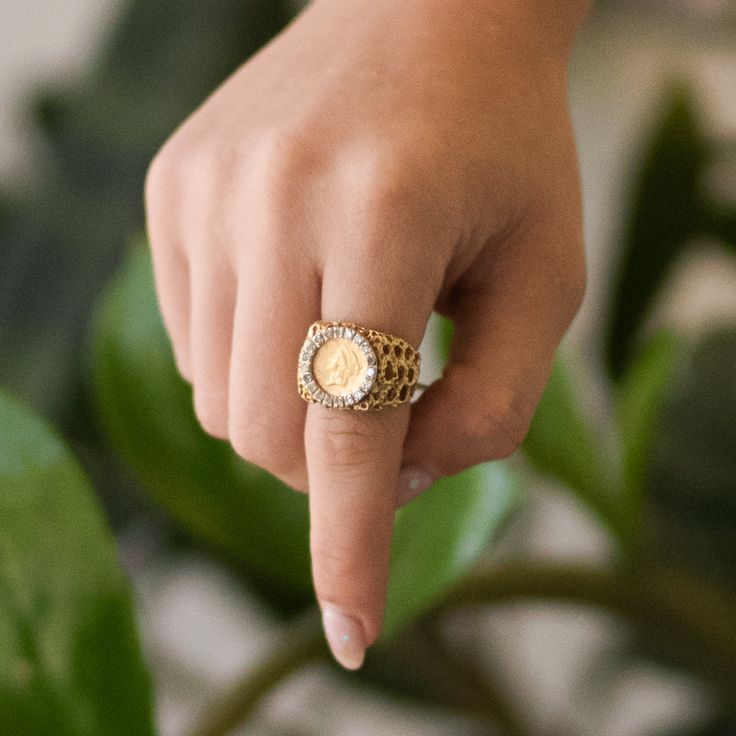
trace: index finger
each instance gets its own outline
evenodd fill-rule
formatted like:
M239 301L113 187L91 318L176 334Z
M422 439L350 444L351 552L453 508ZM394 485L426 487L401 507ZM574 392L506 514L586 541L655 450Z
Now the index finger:
M355 670L362 664L365 648L376 640L380 632L386 595L390 545L396 501L397 482L410 410L408 402L370 411L328 408L320 404L309 404L305 429L305 445L309 483L310 537L314 585L322 611L326 637L336 659L345 667ZM419 345L432 305L422 306L416 295L403 294L399 284L387 283L386 272L380 274L361 269L357 284L355 271L334 263L323 275L322 312L324 320L347 321L402 337L414 346Z

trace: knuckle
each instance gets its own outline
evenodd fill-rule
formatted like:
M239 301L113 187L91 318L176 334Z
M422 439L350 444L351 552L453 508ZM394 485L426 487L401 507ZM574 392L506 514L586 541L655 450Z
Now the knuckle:
M254 441L251 434L239 429L233 427L231 422L229 429L229 438L234 451L245 461L263 467L270 466L271 462L270 453L266 453L260 443Z
M154 157L149 165L145 177L144 190L146 203L155 203L163 192L171 191L172 183L177 185L209 180L211 171L223 168L218 162L229 157L226 151L218 155L218 149L210 145L205 141L186 143L186 137L178 132L164 144Z
M208 434L216 438L225 440L228 439L228 428L227 401L221 397L203 394L203 392L195 389L194 394L194 404L195 414L198 421L203 430Z
M361 473L361 468L375 461L386 442L386 430L380 422L372 421L373 417L336 415L320 412L315 434L316 440L316 452L318 457L343 470L354 470Z
M191 369L186 360L182 358L175 358L175 366L179 376L187 383L191 385L193 381Z
M230 441L235 452L245 461L265 469L270 472L274 472L274 454L263 443L256 440L247 432L229 430Z
M265 470L295 488L306 490L306 475L304 458L294 451L293 447L284 442L276 440L273 430L262 432L255 432L251 429L245 429L233 426L231 421L228 432L229 439L235 453L244 460Z
M245 196L254 198L267 224L271 241L290 240L293 229L302 225L303 200L307 195L306 187L320 159L316 146L305 132L294 127L276 129L263 134L243 155L238 157L239 165L238 182L246 189Z
M224 151L218 155L217 148L201 143L199 145L183 148L176 155L172 167L175 176L185 185L189 187L193 185L199 186L200 182L208 184L223 170L221 160L228 154Z
M412 263L415 271L430 271L434 281L445 273L443 265L451 254L450 248L456 240L456 224L450 207L438 203L435 198L437 179L428 173L428 168L416 153L403 147L392 152L374 154L371 161L364 163L356 175L357 182L350 194L353 205L348 205L364 224L365 237L359 239L353 246L358 256L364 258L378 255L381 259L390 258L402 261ZM428 241L437 254L437 258L426 259ZM398 241L402 243L401 250L390 246Z
M165 185L172 177L179 174L182 162L194 151L200 147L200 143L186 132L187 124L182 127L168 138L158 150L149 164L146 174L146 185L155 187Z
M289 126L281 126L270 131L262 137L256 146L256 156L265 170L269 175L269 180L278 184L283 185L303 179L318 158L315 142L306 127L293 124Z
M176 333L172 327L171 320L167 318L167 314L164 310L163 318L167 332L172 336L172 349L175 368L180 377L187 383L192 384L193 382L192 372L187 347L182 340L173 337Z
M403 219L406 215L415 211L419 203L417 194L416 175L408 160L397 153L388 156L384 155L371 163L365 175L365 194L370 214L382 222L388 220L394 222L398 219Z
M166 144L154 157L149 165L145 175L144 190L144 195L146 206L149 212L155 208L159 200L160 194L166 189L166 183L170 180L173 170L171 158Z
M287 475L282 475L278 476L282 481L294 491L298 493L308 495L308 484L306 480L306 476L304 472Z
M498 392L492 405L479 410L477 408L467 413L464 431L470 444L482 448L482 454L489 460L508 458L517 450L526 436L533 414L533 407L520 393L511 391Z

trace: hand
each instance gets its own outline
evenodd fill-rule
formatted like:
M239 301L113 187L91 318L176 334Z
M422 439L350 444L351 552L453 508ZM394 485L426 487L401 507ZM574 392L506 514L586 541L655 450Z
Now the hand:
M181 374L193 385L196 414L207 433L230 441L239 455L310 495L313 578L331 649L344 666L355 669L382 626L393 512L439 477L512 453L523 438L550 371L554 351L580 303L585 286L577 163L566 105L566 43L538 18L504 11L487 0L466 0L460 12L455 0L316 0L290 26L226 81L170 138L151 165L145 191L158 299ZM418 347L432 309L453 318L457 328L446 372L413 404L364 413L306 405L296 392L296 360L311 321L348 320L396 334Z

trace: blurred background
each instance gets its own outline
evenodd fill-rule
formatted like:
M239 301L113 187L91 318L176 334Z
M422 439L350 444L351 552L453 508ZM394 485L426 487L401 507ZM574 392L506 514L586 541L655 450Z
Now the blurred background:
M568 583L569 594L533 588L494 604L430 615L451 658L436 672L439 653L421 639L421 616L398 634L392 655L380 650L361 676L348 676L324 660L297 668L234 733L299 735L454 734L677 736L736 735L736 619L723 612L736 611L736 5L730 0L599 2L579 38L571 65L570 91L584 190L589 286L584 305L564 343L561 377L524 450L507 465L521 489L473 555L493 569L530 560L541 570L601 570L626 587L631 597L676 577L683 605L699 623L684 633L642 604L620 605ZM158 325L141 253L143 174L156 148L225 76L283 26L297 9L296 3L256 0L0 0L0 385L55 425L83 465L103 505L132 584L143 653L153 677L158 728L163 736L183 734L269 652L309 598L297 553L284 552L284 572L274 573L238 541L249 527L229 527L216 514L244 514L237 496L208 486L206 470L228 482L232 462L223 446L190 433L149 450L141 447L140 434L157 441L154 412L133 412L152 397L136 384L155 384L181 412L188 398L169 367ZM434 321L421 349L432 356L422 380L431 380L441 369L445 325ZM189 441L208 448L200 467L187 469L177 464ZM272 482L255 476L235 481L247 489ZM473 481L493 493L493 470ZM700 634L722 653L721 661L710 657ZM611 496L598 496L601 484L611 485ZM463 546L462 530L448 544Z

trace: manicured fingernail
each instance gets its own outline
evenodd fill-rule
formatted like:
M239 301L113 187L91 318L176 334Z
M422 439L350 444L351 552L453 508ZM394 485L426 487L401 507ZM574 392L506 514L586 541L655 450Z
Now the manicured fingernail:
M408 501L427 489L431 486L434 480L430 474L423 470L415 467L406 467L400 471L398 484L398 493L399 499Z
M326 604L322 606L322 619L327 641L335 658L343 667L353 670L358 669L363 663L365 651L365 642L362 627L356 619L344 613L334 606Z

